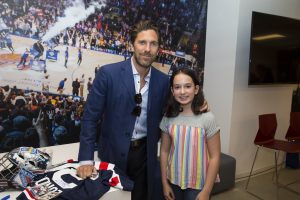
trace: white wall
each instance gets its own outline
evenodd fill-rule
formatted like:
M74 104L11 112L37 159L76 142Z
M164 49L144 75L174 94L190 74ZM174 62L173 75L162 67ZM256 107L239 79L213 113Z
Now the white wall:
M233 98L233 93L236 50L238 13L239 0L226 1L210 0L208 2L207 28L206 39L204 83L204 93L212 112L214 112L221 127L222 152L228 152L230 140L229 136L231 124L231 114Z
M300 0L288 0L284 1L280 0L226 0L222 1L216 0L208 0L208 7L207 34L206 43L206 47L204 91L209 104L221 127L222 152L232 155L237 159L237 176L248 175L253 160L256 148L253 143L258 127L258 115L265 113L276 113L278 124L276 138L284 139L285 134L289 123L289 115L291 104L292 91L296 85L258 86L248 86L248 66L250 37L251 17L252 11L256 11L300 19ZM273 165L273 154L269 151L260 151L260 153L254 169L263 169Z

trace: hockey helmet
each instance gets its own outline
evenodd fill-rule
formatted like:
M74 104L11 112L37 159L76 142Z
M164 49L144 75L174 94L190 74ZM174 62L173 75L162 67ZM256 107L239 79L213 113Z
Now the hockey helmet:
M41 151L37 149L30 147L19 147L6 154L0 158L0 182L7 182L7 188L9 188L12 184L15 188L19 187L23 188L27 186L32 180L36 174L41 173L49 167L51 162L51 158L48 154Z

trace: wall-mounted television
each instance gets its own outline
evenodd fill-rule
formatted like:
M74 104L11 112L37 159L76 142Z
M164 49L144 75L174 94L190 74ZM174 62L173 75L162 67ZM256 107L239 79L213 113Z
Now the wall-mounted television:
M248 84L251 85L278 84L296 84L299 82L300 74L300 20L274 15L257 12L252 12L251 36L250 47L249 70Z

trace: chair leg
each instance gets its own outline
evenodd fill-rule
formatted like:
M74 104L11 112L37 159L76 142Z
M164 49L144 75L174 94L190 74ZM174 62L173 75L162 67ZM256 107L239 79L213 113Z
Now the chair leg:
M277 167L277 171L276 172L276 167L277 165L278 166L278 162L279 163L278 161L280 156L280 151L278 151L278 153L275 151L275 159L276 159L275 162L275 170L273 174L272 180L274 181L274 175L275 177L275 183L278 184L279 177L281 168L284 168L282 167L283 163L283 162ZM276 152L277 154L276 156Z
M278 163L279 151L277 155L277 151L275 151L275 182L277 186L278 184L278 170L277 163Z
M258 151L260 147L258 146L256 151L254 159L252 165L249 176L248 177L248 178L245 188L247 190L251 176L252 176L252 174L255 162L257 157Z

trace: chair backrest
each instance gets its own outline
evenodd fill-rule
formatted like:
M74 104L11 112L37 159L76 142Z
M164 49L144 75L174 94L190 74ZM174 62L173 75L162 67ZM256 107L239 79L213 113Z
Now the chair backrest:
M291 112L290 115L290 124L285 137L288 140L300 140L300 112Z
M277 123L276 114L274 113L270 114L267 114L259 115L259 129L257 133L255 138L254 143L259 145L274 141L274 137L276 132L277 127Z

